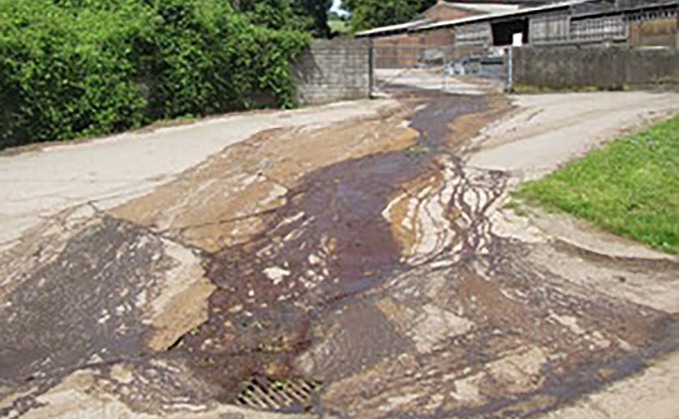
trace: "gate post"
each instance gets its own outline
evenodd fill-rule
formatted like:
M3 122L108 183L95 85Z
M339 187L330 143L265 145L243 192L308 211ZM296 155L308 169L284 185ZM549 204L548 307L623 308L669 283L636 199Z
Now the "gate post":
M506 56L507 56L507 82L506 91L511 93L513 90L513 46L508 47L508 48Z
M368 38L368 45L369 75L369 97L372 98L375 86L375 58L374 43L372 38Z

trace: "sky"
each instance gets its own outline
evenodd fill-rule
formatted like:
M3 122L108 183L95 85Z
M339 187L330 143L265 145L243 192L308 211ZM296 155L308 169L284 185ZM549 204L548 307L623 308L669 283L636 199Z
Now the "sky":
M333 5L331 9L333 11L338 12L342 12L341 7L341 1L343 0L333 0Z

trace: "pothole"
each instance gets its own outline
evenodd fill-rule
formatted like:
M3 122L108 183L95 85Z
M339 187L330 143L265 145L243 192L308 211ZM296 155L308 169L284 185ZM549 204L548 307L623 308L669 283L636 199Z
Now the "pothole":
M310 410L315 400L322 388L322 383L316 381L303 378L295 378L284 380L275 380L259 376L251 379L243 383L241 392L234 401L235 404L246 407L258 410L282 412L300 412Z

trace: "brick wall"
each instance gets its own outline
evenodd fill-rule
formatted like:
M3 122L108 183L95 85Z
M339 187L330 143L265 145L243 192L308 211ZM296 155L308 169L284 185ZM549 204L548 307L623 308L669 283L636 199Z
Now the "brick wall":
M422 35L424 39L424 43L426 47L450 47L454 46L455 40L455 30L452 28L440 28L422 32Z
M374 39L376 68L403 68L414 67L418 65L428 50L439 50L443 52L452 59L452 53L455 42L455 31L451 28L441 28L431 30L414 32L375 38Z
M298 92L298 101L303 104L321 104L335 101L365 98L370 97L370 54L369 41L364 39L336 39L334 40L316 40L312 42L309 48L298 60L293 67L293 72Z
M418 62L421 50L424 44L424 38L418 33L407 33L376 38L374 38L376 68L402 68L415 66Z
M423 18L438 21L453 20L467 17L475 15L480 14L480 13L470 10L462 8L457 8L439 4L433 7L422 14Z

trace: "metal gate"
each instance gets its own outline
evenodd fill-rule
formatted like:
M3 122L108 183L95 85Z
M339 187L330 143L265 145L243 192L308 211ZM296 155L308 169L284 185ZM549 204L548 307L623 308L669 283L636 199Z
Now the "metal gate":
M374 93L423 90L432 91L436 90L451 93L477 93L480 85L489 84L501 89L507 77L506 54L504 49L487 49L471 54L466 51L457 50L452 46L431 46L392 44L373 42L372 46L373 88Z

